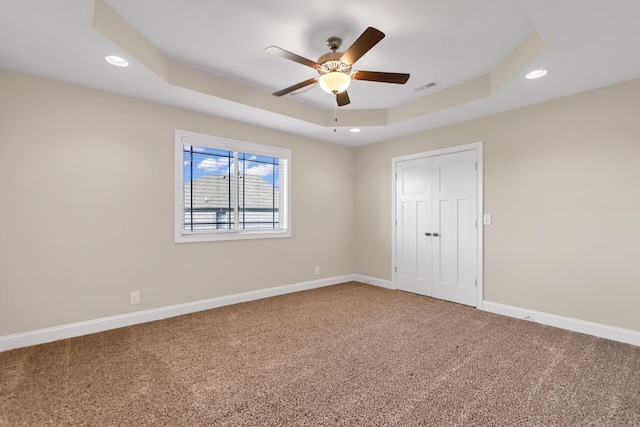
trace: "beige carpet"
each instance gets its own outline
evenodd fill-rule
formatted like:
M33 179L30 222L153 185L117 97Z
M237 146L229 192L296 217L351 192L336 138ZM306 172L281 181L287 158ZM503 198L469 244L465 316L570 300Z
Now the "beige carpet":
M0 425L5 426L138 426L143 425L166 426L289 426L363 426L472 425L520 426L537 425L572 426L640 426L640 348L493 314L442 301L353 282L345 284L237 305L63 341L0 353Z

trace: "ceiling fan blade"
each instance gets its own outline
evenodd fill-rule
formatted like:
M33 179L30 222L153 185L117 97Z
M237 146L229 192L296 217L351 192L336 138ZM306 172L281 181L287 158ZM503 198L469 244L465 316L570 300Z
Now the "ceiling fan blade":
M346 90L342 92L337 94L336 97L337 102L338 106L342 106L346 105L350 103L350 99Z
M347 50L341 57L341 61L347 64L352 65L361 57L385 37L385 34L378 30L372 27L368 27L352 45Z
M286 88L277 92L273 93L273 95L278 96L282 96L286 94L290 93L304 87L308 86L317 82L319 78L313 78L296 84Z
M380 82L388 83L403 84L407 82L411 74L403 73L375 72L373 71L354 71L352 78L356 80L362 80Z
M288 51L280 48L276 46L271 46L264 49L269 53L297 62L301 64L315 69L321 65L316 62L310 60Z

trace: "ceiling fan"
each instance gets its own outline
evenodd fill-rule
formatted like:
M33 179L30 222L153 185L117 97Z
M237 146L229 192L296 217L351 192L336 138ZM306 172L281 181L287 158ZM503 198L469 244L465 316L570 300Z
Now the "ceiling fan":
M317 70L320 76L296 84L274 93L275 96L282 96L307 86L318 83L325 92L335 94L338 106L343 106L350 103L347 89L352 79L387 83L404 84L409 79L410 75L405 73L397 73L370 71L352 71L353 64L374 46L384 38L385 34L372 27L368 27L352 45L343 53L337 51L343 42L339 37L332 37L327 40L327 46L333 51L320 57L317 62L310 60L275 46L271 46L264 49L270 53L294 61Z

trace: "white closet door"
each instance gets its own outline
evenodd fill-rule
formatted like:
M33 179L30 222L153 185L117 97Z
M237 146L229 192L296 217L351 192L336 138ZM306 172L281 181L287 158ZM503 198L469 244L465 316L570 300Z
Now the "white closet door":
M478 231L476 222L477 206L477 185L476 150L460 152L397 162L396 167L396 203L395 282L398 289L473 306L477 306L477 253Z
M396 268L396 285L398 289L429 296L431 295L431 264L424 261L431 258L431 243L423 233L431 227L429 213L431 208L430 195L430 159L424 158L397 163L396 169L396 259L398 260Z
M432 227L437 236L433 237L433 250L432 269L433 275L432 296L438 298L473 306L477 305L477 290L476 286L477 270L477 229L476 225L477 209L477 185L476 154L474 150L432 157Z

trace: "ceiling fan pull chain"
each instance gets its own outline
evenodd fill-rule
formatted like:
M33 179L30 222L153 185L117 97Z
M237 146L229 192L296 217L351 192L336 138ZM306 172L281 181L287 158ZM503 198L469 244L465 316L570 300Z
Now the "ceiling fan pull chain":
M338 111L337 107L334 107L334 134L337 130L337 125L338 119L337 117Z

